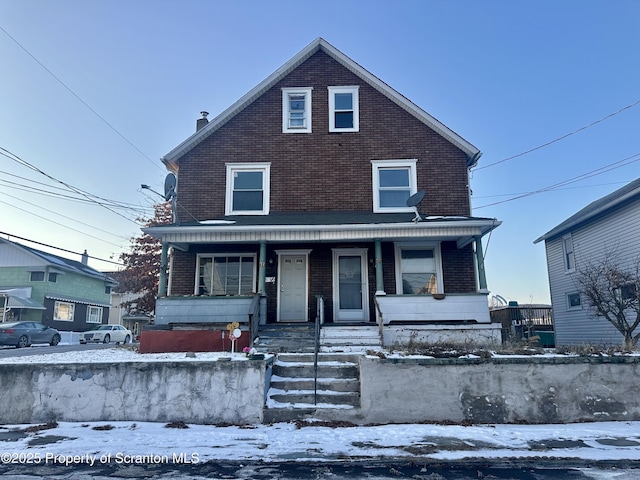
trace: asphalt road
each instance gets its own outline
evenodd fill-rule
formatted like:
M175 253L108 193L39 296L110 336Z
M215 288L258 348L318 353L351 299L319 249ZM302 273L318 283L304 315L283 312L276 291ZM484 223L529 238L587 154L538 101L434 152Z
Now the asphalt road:
M592 465L572 465L562 466L562 462L558 461L551 465L543 465L526 460L507 462L499 460L494 464L484 461L424 464L396 462L352 462L311 464L294 462L287 463L205 462L189 465L153 464L124 466L112 464L93 465L48 465L0 465L0 475L27 480L45 478L53 480L85 480L89 478L127 479L136 478L185 480L210 478L215 479L259 480L296 480L303 479L352 480L356 479L379 480L388 479L447 480L507 479L514 480L587 480L601 479L632 480L638 478L639 470L622 466Z
M111 343L109 344L60 344L56 346L51 346L47 344L38 345L34 345L24 348L18 348L11 346L0 346L0 358L35 355L51 353L58 353L83 350L96 350L113 347L116 343Z

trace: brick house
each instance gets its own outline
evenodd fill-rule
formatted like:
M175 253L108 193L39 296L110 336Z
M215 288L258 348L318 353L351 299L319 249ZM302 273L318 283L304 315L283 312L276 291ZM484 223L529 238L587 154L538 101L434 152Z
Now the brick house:
M250 343L270 326L285 329L319 320L325 330L342 326L344 335L354 337L354 329L374 331L378 342L390 343L415 334L434 340L459 338L494 341L501 333L489 320L481 238L500 224L498 220L471 216L469 174L481 155L478 149L349 58L320 37L210 122L205 111L197 123L196 132L161 159L177 180L174 224L144 229L163 243L163 264L154 330L142 331L142 348L151 351L189 346L194 349L228 348L220 342L227 323L238 320L241 330L250 330L241 343ZM172 330L173 348L160 339Z

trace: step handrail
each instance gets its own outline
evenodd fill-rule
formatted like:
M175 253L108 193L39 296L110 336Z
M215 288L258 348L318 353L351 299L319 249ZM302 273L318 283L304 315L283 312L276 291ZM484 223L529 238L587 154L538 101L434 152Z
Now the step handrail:
M314 343L314 405L317 405L317 388L318 366L318 358L320 339L320 330L321 326L324 322L324 299L322 295L316 295L317 303L317 312L315 320Z

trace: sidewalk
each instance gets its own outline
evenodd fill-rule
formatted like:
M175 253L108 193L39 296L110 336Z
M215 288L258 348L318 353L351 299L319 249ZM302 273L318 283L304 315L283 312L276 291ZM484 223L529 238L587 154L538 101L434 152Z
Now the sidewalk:
M326 426L322 423L308 424L279 423L271 425L219 426L132 422L53 423L46 425L0 425L0 450L2 463L61 464L65 465L107 463L125 464L178 463L198 463L210 461L311 462L336 462L372 459L377 461L394 460L429 462L452 462L482 460L530 460L554 462L565 461L574 464L622 462L633 467L640 467L640 422L605 422L559 425L477 425L471 426L424 424L365 426Z

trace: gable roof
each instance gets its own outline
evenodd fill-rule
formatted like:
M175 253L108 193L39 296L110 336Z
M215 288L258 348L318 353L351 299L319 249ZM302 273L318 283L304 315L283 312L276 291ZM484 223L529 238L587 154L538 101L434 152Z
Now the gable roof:
M29 254L37 257L48 265L63 270L94 278L103 280L110 283L116 283L114 280L103 273L86 265L81 262L72 260L49 253L21 244L0 238L0 243L6 243Z
M322 51L402 108L462 150L467 155L467 164L469 168L475 166L481 155L480 150L443 124L385 83L345 55L322 38L318 37L301 51L272 74L212 120L205 126L193 134L161 159L170 170L177 171L177 160L220 128L284 77L317 52Z
M605 214L614 208L626 202L637 198L640 199L640 177L621 188L591 203L555 227L551 230L534 241L536 243L556 237L570 230L578 225L591 221Z

